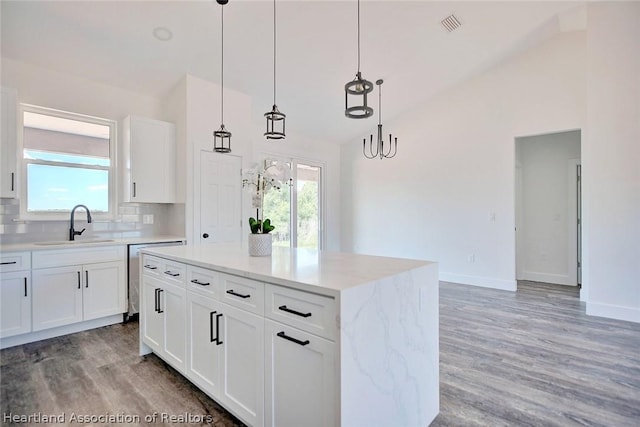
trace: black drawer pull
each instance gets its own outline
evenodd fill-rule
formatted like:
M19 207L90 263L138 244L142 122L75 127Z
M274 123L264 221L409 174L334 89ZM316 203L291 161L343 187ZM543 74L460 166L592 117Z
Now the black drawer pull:
M148 265L144 265L144 268L152 270L156 270L157 268L156 266Z
M212 343L217 341L217 337L214 337L213 332L213 321L214 315L218 312L214 311L212 312L210 312L210 342L212 342Z
M177 277L181 275L179 273L175 273L169 270L167 271L165 271L164 274L174 277Z
M287 308L286 305L283 305L279 307L279 311L280 310L306 318L311 316L312 314L311 312L307 313L303 313L292 309Z
M230 290L227 290L226 293L236 296L240 298L247 299L245 298L250 298L251 296L252 295L248 294L245 295L234 292L231 288Z
M305 346L309 344L311 342L308 340L302 341L292 337L286 335L284 331L280 331L282 332L277 333L277 336L293 342L302 346Z
M12 261L10 262L1 262L0 265L6 265L17 264L17 262L16 261Z
M192 281L191 279L191 283L192 283L203 286L209 286L210 284L211 283L206 283L198 281L197 279L193 279Z
M217 345L220 345L224 343L220 340L219 325L219 319L224 315L221 313L216 315L216 338L215 340Z
M164 311L162 310L161 303L161 297L160 293L164 292L164 290L162 289L158 289L158 313L163 313Z

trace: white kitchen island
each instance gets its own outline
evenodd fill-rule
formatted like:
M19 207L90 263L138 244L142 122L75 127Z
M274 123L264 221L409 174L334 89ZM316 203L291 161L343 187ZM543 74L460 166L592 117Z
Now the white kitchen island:
M142 298L140 337L142 355L153 351L244 422L253 426L306 426L381 427L428 426L439 412L438 270L435 262L275 247L271 257L249 257L246 247L226 245L189 246L143 249L141 274Z

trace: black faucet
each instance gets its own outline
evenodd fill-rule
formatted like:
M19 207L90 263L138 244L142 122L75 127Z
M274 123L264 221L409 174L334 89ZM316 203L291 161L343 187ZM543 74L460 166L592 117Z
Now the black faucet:
M69 237L71 241L74 241L76 235L80 235L87 229L85 228L84 228L80 231L75 231L74 226L74 218L75 212L77 208L83 208L86 210L87 214L87 222L91 224L92 220L91 214L89 210L85 205L79 204L74 207L71 212L70 219L70 228Z

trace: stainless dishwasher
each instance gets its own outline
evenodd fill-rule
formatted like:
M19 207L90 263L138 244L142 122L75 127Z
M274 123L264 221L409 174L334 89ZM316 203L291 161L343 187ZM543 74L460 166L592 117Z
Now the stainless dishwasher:
M171 241L158 242L139 244L128 244L128 312L126 318L127 320L134 315L139 313L140 279L140 270L139 251L144 248L151 247L170 246L183 245L185 241L179 240L175 240Z

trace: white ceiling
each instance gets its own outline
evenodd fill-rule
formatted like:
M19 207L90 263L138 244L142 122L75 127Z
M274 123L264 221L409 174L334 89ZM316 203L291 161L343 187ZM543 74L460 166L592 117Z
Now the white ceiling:
M1 56L73 74L158 98L163 98L185 73L220 83L220 6L214 1L2 1ZM569 18L583 4L576 2L483 2L383 1L363 0L361 4L361 69L364 77L373 82L380 78L384 79L382 102L383 123L419 105L431 96L511 55L560 31L573 29ZM377 121L377 92L371 100L376 112L369 120L352 120L344 117L344 84L353 79L357 68L356 1L295 1L279 0L277 4L277 74L278 80L277 105L287 116L287 129L332 142L344 142L373 131ZM225 7L225 85L252 96L253 119L262 121L262 114L270 109L273 102L273 22L271 1L231 0ZM453 12L464 25L449 34L439 24L440 20ZM173 33L173 40L162 42L153 37L153 29L160 26L169 28Z

